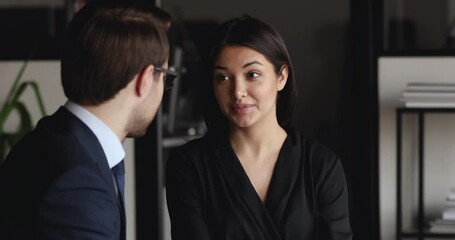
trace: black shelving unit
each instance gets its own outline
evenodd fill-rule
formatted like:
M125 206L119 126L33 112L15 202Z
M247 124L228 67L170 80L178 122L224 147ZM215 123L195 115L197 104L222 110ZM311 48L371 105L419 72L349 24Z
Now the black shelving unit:
M424 175L425 164L424 157L425 131L425 116L428 114L455 113L455 108L396 108L396 120L397 130L396 134L397 144L397 224L396 239L398 240L406 238L414 238L418 240L433 238L455 238L455 234L445 233L433 233L428 231L425 220L424 183L425 176ZM417 228L409 231L403 229L402 224L402 146L402 129L403 125L402 121L405 114L413 114L417 115L417 129L418 169L418 185L417 189L418 193L417 206Z

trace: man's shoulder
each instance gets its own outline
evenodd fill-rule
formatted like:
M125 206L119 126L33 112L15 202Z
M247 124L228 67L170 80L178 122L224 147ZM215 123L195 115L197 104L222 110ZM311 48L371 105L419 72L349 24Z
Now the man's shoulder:
M18 143L13 146L0 169L0 175L9 175L15 172L27 172L26 168L31 170L29 175L34 176L38 175L43 176L49 174L50 176L59 174L59 172L63 172L76 165L79 165L90 158L86 149L81 145L80 141L75 138L72 133L61 127L54 125L55 121L54 116L48 116L41 119L33 130L25 135Z

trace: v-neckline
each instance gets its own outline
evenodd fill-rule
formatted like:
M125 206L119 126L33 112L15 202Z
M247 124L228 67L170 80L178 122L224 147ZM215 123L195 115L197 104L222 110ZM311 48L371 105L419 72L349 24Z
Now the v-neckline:
M236 164L239 168L239 174L242 173L244 179L245 178L246 179L245 184L249 185L249 188L256 193L257 199L266 207L267 207L267 203L270 195L272 183L276 177L275 176L277 173L277 167L279 162L284 160L280 158L282 158L283 153L283 149L287 143L288 139L287 135L281 147L277 156L276 162L274 164L270 180L265 199L263 201L260 196L249 176L240 159L234 149L232 145L228 140L227 142L227 146L232 159L234 160Z
M299 168L298 166L300 157L295 155L300 153L295 151L293 146L296 144L296 136L292 129L291 131L287 131L288 135L283 143L279 153L278 158L273 171L266 199L263 203L255 189L241 163L234 151L228 139L223 140L216 150L217 159L224 177L238 195L248 207L251 211L250 212L262 226L263 231L269 232L270 236L275 236L271 239L281 239L279 233L279 228L288 199L296 180L296 176Z
M300 167L303 151L302 141L294 129L286 130L287 136L282 146L277 158L268 189L266 200L263 202L256 191L233 149L230 143L227 139L222 143L218 149L218 154L217 158L222 166L221 168L224 173L224 176L232 186L233 188L251 209L255 210L262 213L259 217L268 219L274 226L279 227L288 200L294 186L301 167Z

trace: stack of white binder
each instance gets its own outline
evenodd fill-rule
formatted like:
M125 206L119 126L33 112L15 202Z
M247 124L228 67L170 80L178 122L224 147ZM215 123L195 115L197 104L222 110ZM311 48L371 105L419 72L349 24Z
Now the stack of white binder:
M455 83L434 83L415 82L411 83L408 83L405 90L402 92L402 96L401 100L404 104L405 107L414 108L455 108Z
M446 200L446 202L445 209L443 210L441 218L439 218L431 222L430 223L430 232L437 233L455 233L455 191L453 188Z

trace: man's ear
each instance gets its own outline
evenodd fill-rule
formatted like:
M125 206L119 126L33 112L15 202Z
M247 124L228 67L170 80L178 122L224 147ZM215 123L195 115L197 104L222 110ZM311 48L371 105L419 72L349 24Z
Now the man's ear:
M285 86L288 78L289 70L287 65L283 65L281 68L280 72L278 74L278 80L277 85L278 91L281 91Z
M137 96L143 96L147 94L150 90L153 83L154 71L154 66L152 65L148 65L148 66L144 68L141 72L138 73L136 81L136 88L135 88Z

